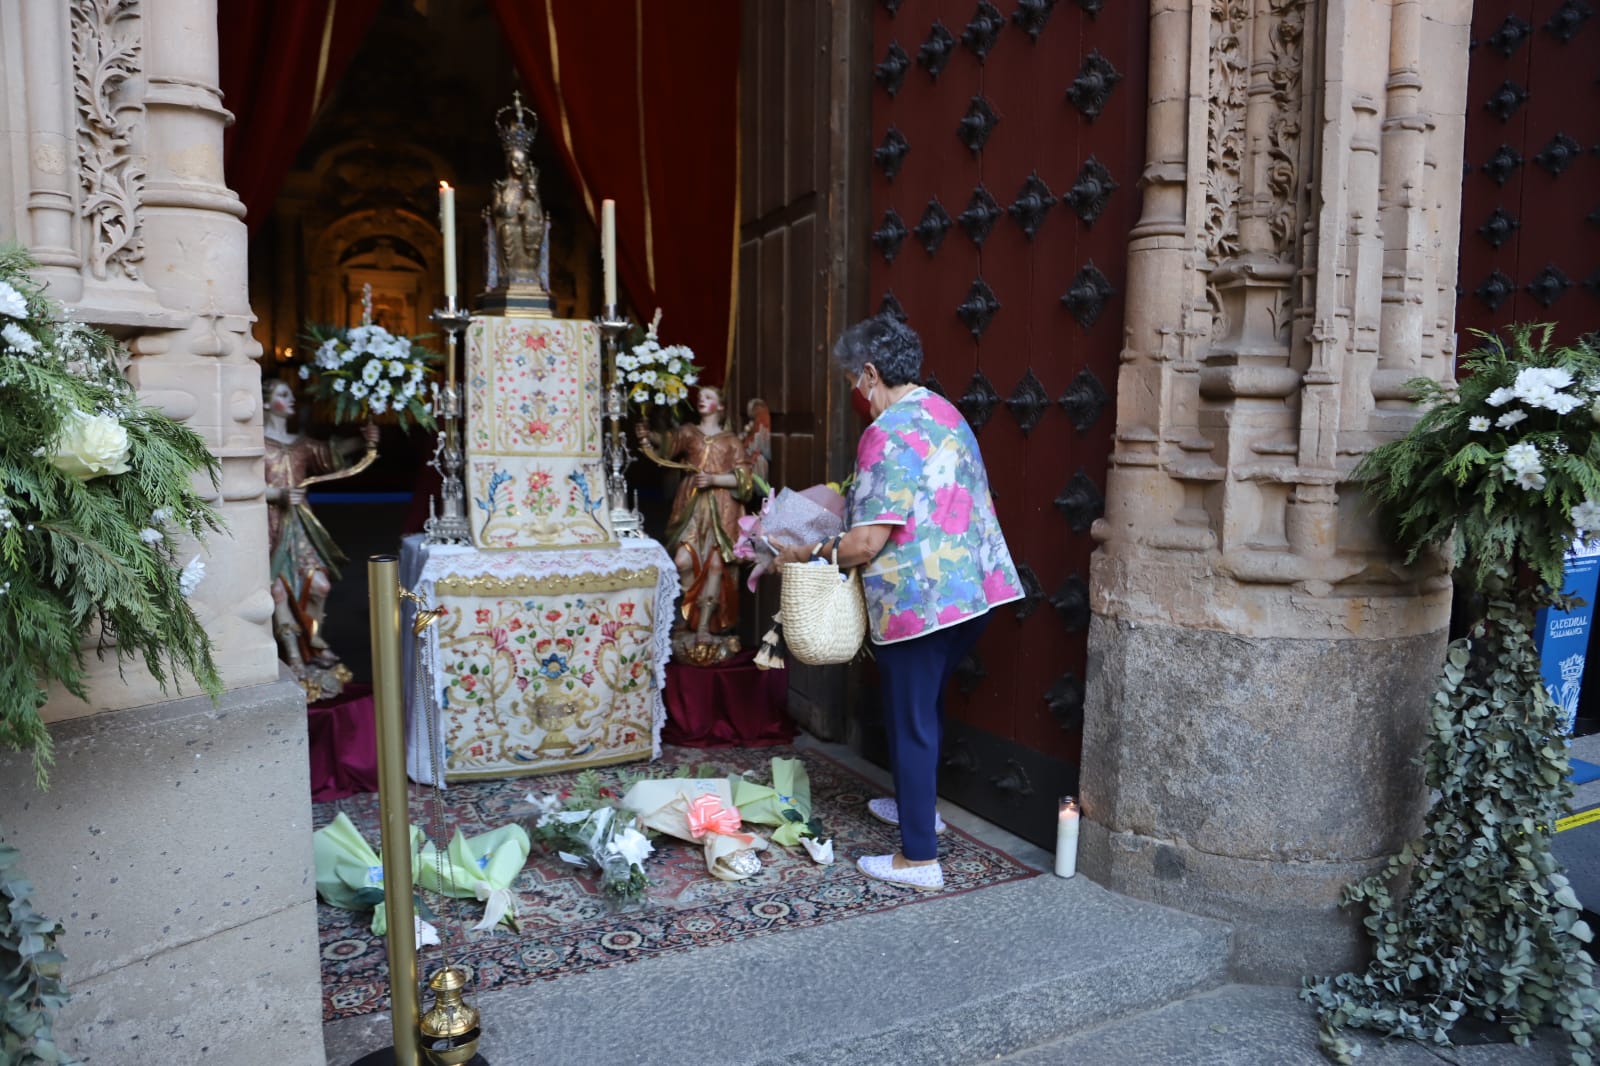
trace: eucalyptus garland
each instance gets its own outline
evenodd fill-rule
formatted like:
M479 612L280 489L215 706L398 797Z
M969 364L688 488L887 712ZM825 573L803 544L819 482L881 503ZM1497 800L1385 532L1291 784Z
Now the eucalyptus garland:
M123 662L139 661L164 686L190 675L212 696L222 691L209 639L186 597L204 575L199 555L179 558L181 537L195 542L220 526L216 514L192 487L195 473L217 483L220 468L200 436L140 402L117 362L118 345L105 333L65 318L59 306L44 296L28 272L35 264L24 249L0 246L0 630L11 639L0 664L0 743L31 754L37 782L44 787L51 758L51 739L39 713L53 681L85 700L86 641Z
M31 885L20 877L18 850L0 841L0 1061L11 1066L65 1066L77 1062L55 1042L53 1027L54 1014L69 999L60 975L65 959L57 946L64 929L59 922L35 912L31 904Z
M1532 631L1538 608L1572 606L1560 593L1564 555L1574 541L1600 532L1600 354L1587 345L1552 347L1550 326L1511 328L1509 345L1492 336L1463 362L1470 375L1455 390L1430 380L1412 383L1427 410L1407 437L1376 449L1357 471L1412 560L1429 547L1453 552L1461 574L1487 605L1467 637L1452 643L1429 711L1429 743L1422 760L1432 800L1422 835L1390 860L1382 872L1346 889L1343 901L1365 908L1364 925L1373 938L1373 959L1364 971L1310 981L1301 995L1319 1011L1323 1049L1335 1062L1350 1063L1358 1051L1343 1031L1354 1027L1446 1046L1455 1023L1469 1017L1505 1026L1515 1043L1526 1044L1536 1026L1559 1025L1570 1037L1573 1063L1590 1066L1600 1021L1593 960L1584 947L1594 936L1550 846L1555 824L1570 805L1569 763L1556 705L1545 688Z

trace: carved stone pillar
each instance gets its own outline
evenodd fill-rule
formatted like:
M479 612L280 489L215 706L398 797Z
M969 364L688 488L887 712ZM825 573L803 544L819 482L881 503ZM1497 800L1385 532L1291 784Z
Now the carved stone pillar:
M201 434L222 463L221 491L213 496L227 528L208 542L207 573L193 600L216 645L218 663L230 688L270 682L277 678L277 655L270 628L258 357L260 348L250 336L243 206L224 183L221 138L228 116L217 88L216 0L72 0L60 20L70 24L82 279L76 314L124 335L134 357L127 371L143 398ZM45 714L53 719L156 702L164 696L151 680L131 670L124 681L111 661L92 662L94 698L86 705L67 696L53 700ZM60 7L30 0L31 8Z
M1400 385L1408 377L1452 374L1454 279L1469 0L1404 0L1152 0L1150 114L1143 218L1130 239L1128 312L1106 517L1097 523L1082 789L1087 820L1082 868L1117 890L1235 922L1237 970L1246 978L1287 980L1353 963L1359 947L1352 920L1336 908L1341 886L1373 869L1415 832L1426 796L1415 756L1448 622L1450 582L1438 560L1408 569L1378 536L1350 472L1371 446L1404 430L1414 415Z

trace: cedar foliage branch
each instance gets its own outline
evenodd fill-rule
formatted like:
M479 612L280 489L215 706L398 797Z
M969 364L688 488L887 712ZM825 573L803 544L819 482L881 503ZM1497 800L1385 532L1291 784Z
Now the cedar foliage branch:
M198 473L217 486L220 466L197 434L143 404L117 365L117 344L103 332L64 319L58 305L44 297L28 273L34 264L25 249L0 246L0 278L26 301L26 316L0 315L0 454L0 630L11 638L0 661L0 744L31 754L37 783L44 788L52 758L50 736L39 714L52 681L85 700L86 643L92 640L99 655L113 654L120 665L138 661L165 689L189 676L213 697L222 691L210 641L184 594L177 538L199 539L221 527L215 512L193 488ZM52 462L76 413L113 417L127 434L126 471L82 479Z
M1429 743L1421 761L1433 799L1421 836L1392 858L1380 873L1345 889L1344 902L1362 907L1374 954L1366 970L1308 981L1301 995L1319 1012L1323 1050L1335 1062L1349 1063L1360 1051L1345 1033L1353 1027L1447 1047L1453 1025L1468 1017L1502 1025L1523 1045L1537 1026L1558 1025L1569 1037L1572 1062L1590 1066L1600 1024L1592 958L1584 947L1594 936L1550 846L1555 824L1570 804L1569 764L1557 708L1541 677L1532 628L1538 608L1573 606L1561 593L1564 557L1575 536L1590 535L1588 505L1600 500L1600 439L1591 407L1600 412L1600 355L1592 346L1552 347L1550 326L1510 328L1508 344L1490 335L1463 363L1471 375L1454 388L1424 379L1411 383L1426 410L1407 437L1375 449L1356 472L1412 561L1428 549L1447 550L1487 606L1467 637L1452 643L1429 712ZM1529 390L1528 367L1567 370L1571 383L1557 389L1582 402L1575 406ZM1540 469L1508 466L1507 450L1525 442L1536 447Z

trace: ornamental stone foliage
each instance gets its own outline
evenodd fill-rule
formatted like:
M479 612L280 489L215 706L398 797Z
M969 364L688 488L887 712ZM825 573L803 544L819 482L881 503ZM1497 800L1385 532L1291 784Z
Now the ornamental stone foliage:
M1422 379L1412 384L1426 411L1407 437L1376 449L1357 471L1412 560L1426 550L1451 550L1463 576L1482 597L1485 607L1467 637L1452 644L1432 703L1424 768L1434 797L1422 835L1390 860L1383 872L1345 890L1345 903L1363 905L1375 947L1367 970L1308 982L1302 996L1318 1008L1324 1050L1337 1062L1350 1063L1356 1050L1341 1031L1352 1026L1447 1046L1454 1023L1469 1016L1505 1026L1519 1045L1540 1025L1560 1025L1572 1042L1572 1061L1588 1066L1600 1022L1593 960L1584 947L1593 935L1550 847L1556 821L1570 804L1569 762L1556 707L1542 681L1532 630L1538 608L1572 606L1562 594L1564 556L1574 541L1600 534L1600 353L1590 346L1551 347L1549 325L1510 328L1509 343L1491 335L1463 364L1470 375L1455 386Z

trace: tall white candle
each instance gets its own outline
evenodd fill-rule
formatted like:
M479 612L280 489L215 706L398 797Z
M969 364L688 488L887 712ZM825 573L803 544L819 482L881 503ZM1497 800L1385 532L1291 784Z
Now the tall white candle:
M1057 876L1068 878L1075 875L1079 829L1080 813L1077 803L1072 797L1064 797L1060 804L1058 816L1058 825L1054 872Z
M615 200L605 198L602 202L601 217L601 229L604 283L604 301L606 308L613 308L617 305L615 258Z
M443 264L445 295L447 302L453 307L458 294L456 268L455 190L446 182L440 181L440 210L443 245Z

